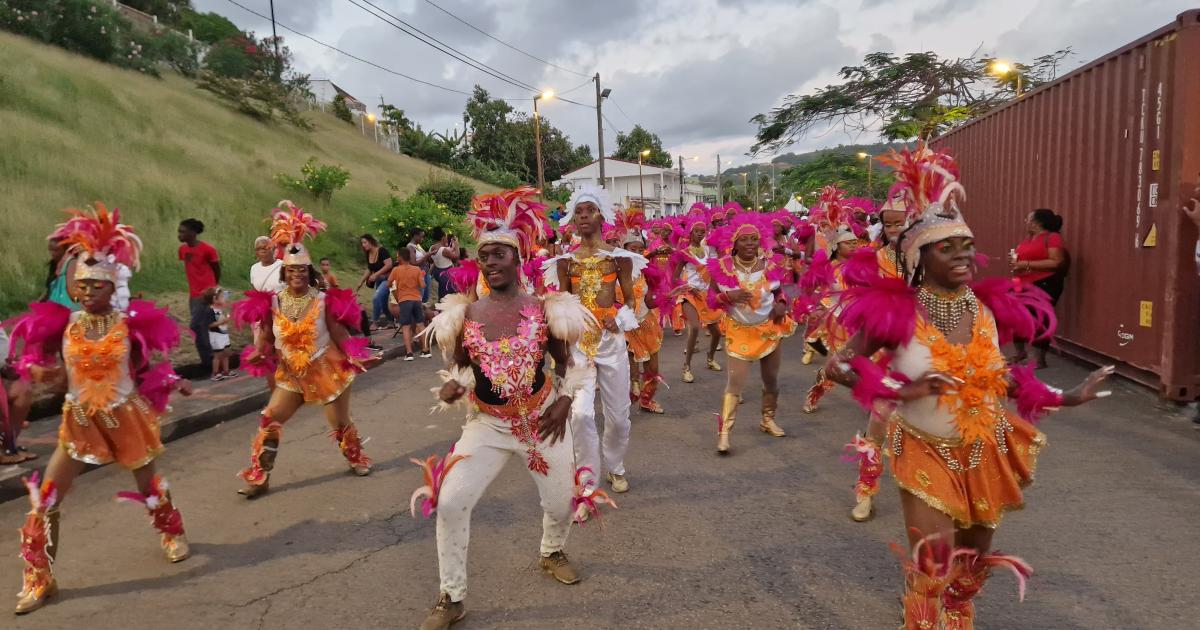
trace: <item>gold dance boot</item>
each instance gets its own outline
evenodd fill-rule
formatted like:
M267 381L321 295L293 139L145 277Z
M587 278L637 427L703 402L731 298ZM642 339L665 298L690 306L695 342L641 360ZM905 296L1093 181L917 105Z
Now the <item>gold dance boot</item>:
M20 532L21 536L20 556L24 563L22 588L14 612L19 615L30 613L43 607L48 599L56 595L58 591L52 568L56 557L59 544L60 513L56 505L57 493L51 481L39 486L37 472L24 482L30 491L31 509Z
M775 420L778 397L778 392L769 392L763 389L762 396L762 418L760 424L760 430L773 437L783 437L786 435L783 429L776 424Z
M146 508L154 526L161 536L160 544L167 560L174 563L186 560L190 555L190 549L184 533L182 515L173 504L167 482L157 474L151 480L149 494L145 495L135 492L118 492L117 500L141 504Z
M372 461L362 450L362 441L359 436L356 426L351 422L344 427L339 427L330 434L338 444L341 451L355 475L360 476L366 476L370 474Z
M738 403L738 394L724 393L722 400L722 410L718 420L718 437L717 452L720 454L727 454L730 448L730 440L729 435L735 423Z
M272 420L269 415L263 413L260 419L260 427L252 443L251 465L239 473L239 477L248 482L246 486L238 490L238 494L253 499L266 493L269 489L269 477L275 463L282 435L282 425Z

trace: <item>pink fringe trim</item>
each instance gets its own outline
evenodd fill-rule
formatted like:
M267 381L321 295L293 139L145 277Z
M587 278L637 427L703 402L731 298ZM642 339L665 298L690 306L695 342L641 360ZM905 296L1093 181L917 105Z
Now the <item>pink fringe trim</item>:
M1028 366L1015 366L1010 369L1010 375L1013 385L1012 397L1016 402L1018 414L1030 422L1035 424L1039 422L1046 411L1060 407L1063 402L1063 396L1053 391L1036 377L1033 368Z

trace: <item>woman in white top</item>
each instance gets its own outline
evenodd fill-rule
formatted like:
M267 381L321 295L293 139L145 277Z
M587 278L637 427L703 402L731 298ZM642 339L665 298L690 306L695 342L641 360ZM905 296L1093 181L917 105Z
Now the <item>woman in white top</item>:
M451 292L448 272L452 269L459 259L459 246L457 238L452 234L447 233L442 227L435 227L432 233L435 242L430 251L430 258L432 262L432 276L437 281L439 301Z
M276 249L268 236L259 236L254 243L255 256L259 260L250 267L250 282L254 290L267 292L276 293L284 288L284 284L280 270L283 261L276 258Z
M411 253L411 264L420 268L424 274L424 285L421 291L421 299L422 303L428 302L428 294L430 281L429 260L429 254L422 244L425 237L425 233L424 229L418 227L412 232L407 246Z

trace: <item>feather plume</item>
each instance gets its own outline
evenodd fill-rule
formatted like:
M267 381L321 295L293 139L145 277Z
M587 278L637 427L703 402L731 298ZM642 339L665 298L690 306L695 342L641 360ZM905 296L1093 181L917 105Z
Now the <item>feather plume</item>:
M277 361L273 351L266 355L257 363L251 363L249 359L255 351L255 347L252 345L245 347L240 354L240 358L239 367L247 374L253 377L260 378L268 377L275 374L277 367Z
M839 294L838 322L852 335L860 331L869 339L886 347L898 347L907 343L913 336L916 322L917 302L914 292L901 279L876 277L866 286L851 286Z
M180 379L169 361L164 360L157 363L139 374L137 387L138 391L150 404L152 408L161 413L166 410L171 392L175 390L175 385Z
M314 237L326 229L326 224L316 219L311 215L288 200L281 200L271 213L272 224L270 233L270 237L277 250L277 257L282 258L287 246L300 243L305 239Z
M909 214L910 220L916 220L930 205L946 203L954 193L964 197L965 192L958 180L959 172L955 161L946 153L929 149L924 141L919 141L915 150L906 148L900 151L893 149L876 159L895 172L896 182L889 191L888 198L903 204Z
M66 209L73 216L65 222L58 225L50 238L61 242L71 253L81 255L84 260L109 261L123 264L135 271L140 270L140 257L142 249L142 242L131 226L120 224L120 210L114 208L110 213L103 203L96 201L93 206L84 210Z
M461 293L467 293L474 290L479 276L479 269L476 260L464 260L454 267L447 273L451 285L456 292Z
M23 378L29 378L28 369L31 365L45 365L53 362L61 347L62 338L71 316L71 310L54 302L38 302L29 304L29 311L2 323L3 327L11 329L11 340L8 359L13 359Z
M1053 305L1048 295L1038 287L1024 284L1013 278L991 277L973 283L971 287L977 297L991 312L996 322L1000 345L1009 343L1015 339L1040 341L1052 339L1057 325L1057 320Z
M436 455L432 455L423 461L414 458L410 461L422 468L424 484L412 493L410 500L410 511L415 519L417 512L417 501L421 500L423 516L428 519L436 512L439 497L446 478L453 467L460 461L469 457L464 455L455 455L452 448L444 459Z
M432 336L443 353L444 358L449 361L451 352L456 346L458 338L463 328L466 309L474 300L469 294L463 293L449 294L439 302L437 307L439 314L435 316L430 324L418 339L426 335Z
M599 488L594 471L590 467L584 466L578 468L575 474L575 489L571 504L571 509L573 516L573 522L581 526L592 517L601 518L600 505L606 505L617 510L617 504L604 490Z
M583 306L576 295L564 292L552 292L543 296L543 308L550 334L554 337L570 344L577 342L589 327L600 327L599 323L591 312Z
M706 266L708 270L710 278L719 285L730 288L736 288L740 286L737 277L726 272L722 264L723 261L731 261L731 256L725 256L720 258L714 257L706 259Z
M325 305L328 313L333 316L336 321L344 326L350 331L359 332L361 316L361 308L358 303L354 291L347 289L330 288L325 293Z
M156 353L166 356L179 345L181 337L179 323L169 316L167 307L159 308L154 302L145 300L131 300L126 321L133 350L132 357L135 368L139 369L148 365L152 355Z
M836 279L835 273L827 252L822 249L815 253L805 271L801 276L799 283L802 293L813 294L827 290L832 287Z
M545 212L546 206L533 199L538 193L537 189L527 186L522 186L517 188L503 191L499 193L479 195L472 200L472 207L468 214L468 218L471 222L474 236L477 241L483 233L498 230L511 230L517 233L520 244L520 252L523 259L528 258L533 246L537 243L545 240L550 232L550 226Z
M260 324L264 325L269 324L273 307L274 293L263 291L251 290L244 293L244 298L235 302L231 307L231 321L239 328Z
M345 369L358 373L364 372L363 362L366 361L372 357L372 351L367 347L370 343L369 337L353 336L341 342L340 347L345 356L342 366Z
M908 380L901 375L889 375L887 369L890 363L891 357L886 355L878 364L865 356L856 356L849 361L851 367L859 378L852 391L853 398L868 412L876 411L875 405L878 400L893 401L897 399L898 393L887 385L887 379L891 379L901 383Z
M880 276L878 260L876 250L868 247L861 247L854 251L851 255L841 266L842 280L846 286L866 286Z

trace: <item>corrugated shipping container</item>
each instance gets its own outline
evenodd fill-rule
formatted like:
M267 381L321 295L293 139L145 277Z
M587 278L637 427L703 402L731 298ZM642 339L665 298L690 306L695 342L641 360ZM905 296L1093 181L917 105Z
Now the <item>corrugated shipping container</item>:
M1179 14L1176 21L940 137L933 144L957 157L967 195L965 211L982 251L997 260L992 272L1006 270L1006 253L1025 237L1024 224L1033 208L1050 207L1064 217L1063 237L1073 262L1059 307L1059 344L1069 352L1096 362L1117 362L1123 374L1155 388L1169 400L1193 400L1200 396L1200 285L1194 260L1197 231L1180 211L1200 177L1200 9Z

